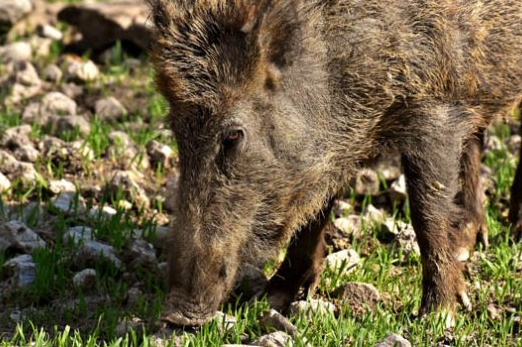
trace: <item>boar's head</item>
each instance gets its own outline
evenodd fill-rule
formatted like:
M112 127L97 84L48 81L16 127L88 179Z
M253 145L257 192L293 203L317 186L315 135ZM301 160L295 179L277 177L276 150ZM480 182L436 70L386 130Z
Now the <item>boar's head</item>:
M177 196L177 208L167 249L169 269L168 279L170 291L165 308L165 320L178 325L199 325L209 319L234 287L242 264L261 261L275 254L295 230L319 210L335 189L329 168L331 159L325 144L331 131L326 115L328 101L327 84L323 63L324 47L314 33L319 24L313 11L297 1L211 0L149 0L156 32L153 53L153 59L158 87L170 105L169 124L173 130L179 146L180 187Z

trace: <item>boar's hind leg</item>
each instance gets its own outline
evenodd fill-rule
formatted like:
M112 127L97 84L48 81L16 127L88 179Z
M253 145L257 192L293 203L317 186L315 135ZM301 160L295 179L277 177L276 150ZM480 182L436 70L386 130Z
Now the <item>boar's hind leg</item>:
M463 264L457 259L456 254L461 247L463 226L467 223L462 219L466 214L462 207L454 200L459 188L459 172L463 138L465 137L466 125L458 118L444 113L439 116L422 118L422 124L412 124L412 128L407 128L404 138L403 162L408 185L412 221L421 252L423 275L423 294L420 314L422 315L436 309L448 309L454 311L457 300L467 309L471 309L463 274Z
M318 284L319 278L322 270L322 266L325 253L325 242L324 238L326 229L333 203L333 198L324 208L317 217L299 230L294 236L288 248L286 257L283 263L277 272L271 279L268 286L268 298L273 308L280 310L285 310L295 298L302 286L306 292L313 292Z
M457 196L458 203L463 207L466 214L464 217L465 223L463 232L462 249L458 250L457 256L459 260L464 261L469 257L469 253L473 248L478 240L486 249L488 245L488 235L485 221L483 204L485 197L481 187L479 175L483 148L483 139L484 133L481 131L466 141L461 160L461 169L460 176L461 185L459 194Z
M511 201L510 208L509 219L513 226L513 236L517 239L522 239L522 147L521 145L520 154L520 159L517 170L514 183L512 187L511 194ZM521 125L521 136L522 134L522 123Z

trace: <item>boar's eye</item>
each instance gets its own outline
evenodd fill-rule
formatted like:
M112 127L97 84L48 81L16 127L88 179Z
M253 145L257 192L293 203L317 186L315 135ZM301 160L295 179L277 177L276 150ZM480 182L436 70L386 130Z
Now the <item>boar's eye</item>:
M229 128L225 133L223 139L223 145L226 147L230 147L235 145L239 143L244 139L245 133L243 129L236 127L232 127L234 128Z

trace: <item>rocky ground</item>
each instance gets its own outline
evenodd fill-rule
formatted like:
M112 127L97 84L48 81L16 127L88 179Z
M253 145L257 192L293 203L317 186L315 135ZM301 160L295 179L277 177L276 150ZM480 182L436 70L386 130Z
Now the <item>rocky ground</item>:
M211 324L198 330L182 331L163 326L159 319L164 292L163 275L166 266L164 245L174 201L170 198L177 189L177 147L171 131L163 126L166 104L153 88L152 73L144 49L150 35L143 3L132 0L70 5L27 0L0 0L0 29L2 40L0 55L0 346L41 341L42 345L102 343L124 337L123 344L149 344L183 346L214 346L240 344L264 346L397 346L424 345L453 346L522 345L520 333L522 310L522 262L520 245L510 243L506 216L510 185L521 140L514 117L493 127L488 135L481 182L487 196L488 225L492 240L490 250L476 250L467 269L474 309L472 313L458 312L456 327L446 328L443 317L415 318L420 299L420 254L410 222L405 183L397 156L390 156L356 176L336 203L328 236L329 253L318 294L293 303L286 317L270 309L264 299L246 304L242 298L262 289L278 260L260 269L250 268L236 295Z

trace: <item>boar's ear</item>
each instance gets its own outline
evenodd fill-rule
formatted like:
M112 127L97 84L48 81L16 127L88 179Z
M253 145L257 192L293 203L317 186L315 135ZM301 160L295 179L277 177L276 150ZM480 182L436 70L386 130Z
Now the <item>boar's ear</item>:
M265 12L259 26L258 39L261 48L267 61L280 69L292 64L302 40L303 23L300 14L302 7L301 1L295 0L272 0L265 8Z

